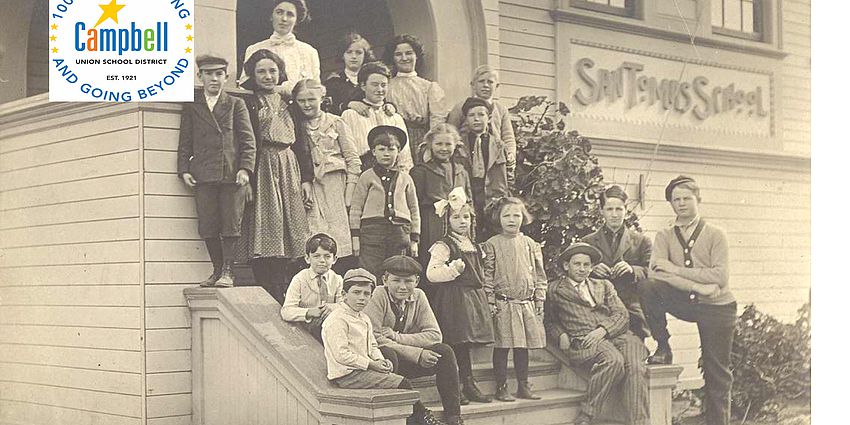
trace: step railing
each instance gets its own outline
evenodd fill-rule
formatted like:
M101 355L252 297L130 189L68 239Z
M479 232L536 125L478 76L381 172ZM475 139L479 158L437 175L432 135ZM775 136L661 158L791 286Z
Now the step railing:
M192 336L192 397L193 425L271 424L278 425L363 425L368 424L403 425L412 411L412 405L418 398L418 392L403 390L344 390L331 385L326 376L326 365L322 346L300 327L286 324L279 317L280 305L260 287L238 287L229 289L191 288L184 290L191 316Z
M672 412L672 394L678 382L678 378L684 367L673 365L648 365L646 374L647 382L649 388L650 410L650 425L671 425L673 417ZM571 365L570 361L564 352L550 342L544 349L563 364L559 376L559 388L586 391L589 374L588 368ZM602 416L609 419L622 420L624 413L622 405L622 399L619 395L619 391L612 391L613 403L609 401L603 409Z

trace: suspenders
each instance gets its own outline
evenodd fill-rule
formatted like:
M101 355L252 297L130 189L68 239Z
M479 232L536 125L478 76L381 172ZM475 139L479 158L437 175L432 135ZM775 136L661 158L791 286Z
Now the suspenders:
M688 241L686 242L681 232L679 227L674 227L675 234L683 250L684 256L684 264L686 268L694 268L692 255L693 247L696 241L704 227L705 223L701 218ZM698 298L696 293L690 291L689 296L689 302L694 303L698 303Z

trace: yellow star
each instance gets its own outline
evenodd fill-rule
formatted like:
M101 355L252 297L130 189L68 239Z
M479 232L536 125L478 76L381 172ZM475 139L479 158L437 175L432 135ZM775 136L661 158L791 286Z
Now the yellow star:
M54 53L58 53L58 48L54 47L50 50Z
M56 41L57 39L58 38L54 35L51 35L50 37L50 41Z
M185 50L185 53L190 53L192 52L191 48L187 47Z
M186 24L185 28L188 30L191 30L192 29L192 25L190 24Z
M188 37L187 35L187 41L193 41L193 36L189 35Z
M58 25L54 23L55 24L53 24L50 26L52 30L56 30L58 29Z
M126 5L120 5L116 4L117 0L111 0L110 4L102 5L98 5L103 11L101 16L93 28L97 27L101 23L108 19L112 19L117 25L118 21L117 13Z

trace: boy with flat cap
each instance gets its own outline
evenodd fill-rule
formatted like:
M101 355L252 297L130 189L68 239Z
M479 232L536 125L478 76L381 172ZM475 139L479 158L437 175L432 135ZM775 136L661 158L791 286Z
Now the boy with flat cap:
M629 331L629 316L612 283L607 280L590 277L593 266L601 261L602 255L595 247L583 242L571 244L560 257L561 265L567 272L567 276L549 285L544 308L544 324L550 337L559 342L559 346L574 364L589 368L591 373L584 402L575 425L588 425L600 412L614 385L622 381L622 392L626 410L626 423L633 425L649 425L649 409L648 386L645 376L646 368L644 361L648 353L641 340Z
M639 289L644 312L653 337L658 343L658 350L647 360L651 364L672 364L672 352L669 342L666 314L670 313L681 320L696 323L699 331L705 388L705 416L707 425L725 425L729 424L732 380L730 364L732 343L737 312L737 304L729 286L728 244L725 231L707 222L699 216L700 188L692 177L680 175L672 180L665 189L665 197L677 216L671 225L656 234L650 265L650 279Z
M626 203L629 197L619 185L611 185L600 199L600 209L605 222L601 228L581 239L598 249L602 255L602 259L592 268L591 277L609 280L614 286L619 297L629 311L630 324L629 329L641 340L649 336L649 330L640 303L638 289L647 278L649 262L652 251L652 244L649 237L627 227L624 222L627 214Z
M203 89L195 93L195 101L184 105L182 114L178 150L177 176L189 187L194 189L199 233L204 240L214 269L212 275L199 285L203 286L232 287L234 282L232 267L235 255L235 247L241 231L242 218L246 201L250 191L249 178L255 162L256 144L246 105L242 99L233 97L222 90L228 76L228 62L219 56L201 55L196 59L198 77L203 84Z
M371 319L378 344L384 356L396 365L395 372L407 378L436 375L436 384L443 406L445 423L452 425L463 424L460 415L459 382L457 363L451 347L443 343L441 330L424 292L417 287L422 270L420 264L411 257L398 255L387 258L381 265L383 286L376 288L371 300L364 311ZM428 425L443 424L429 410L420 405L414 407L414 417L419 424Z
M374 165L363 173L358 180L352 197L349 215L353 251L354 255L359 257L360 266L379 276L381 263L391 255L408 254L418 257L418 244L421 224L418 201L414 181L408 173L399 170L397 166L398 153L407 145L407 135L403 130L393 126L379 125L368 132L368 143L375 160Z

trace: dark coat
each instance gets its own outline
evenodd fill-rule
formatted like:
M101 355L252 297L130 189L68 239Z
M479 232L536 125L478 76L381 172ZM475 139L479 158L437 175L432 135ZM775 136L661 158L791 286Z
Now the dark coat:
M596 307L591 307L590 303L581 297L568 278L563 278L549 285L544 306L544 325L550 338L557 344L561 334L566 333L572 338L582 337L600 326L606 329L607 333L605 339L611 339L628 332L629 320L628 311L618 296L613 284L607 280L588 278L590 293L596 303ZM598 346L584 348L576 340L570 346L566 353L570 360L576 364L581 364L594 357L598 351Z
M178 152L178 177L189 172L198 183L235 183L237 170L244 169L250 173L254 171L256 152L256 143L247 108L243 100L222 92L212 112L209 109L202 91L196 91L194 102L185 104L182 112Z
M487 139L488 137L486 152L484 156L486 162L484 184L484 205L476 208L482 208L494 199L500 197L509 196L508 177L507 170L506 149L498 134L494 134L488 127ZM471 145L472 141L468 132L461 132L462 143L459 143L455 153L455 160L462 164L471 178L472 174L472 166Z
M624 283L638 282L647 278L649 262L652 251L652 243L649 237L631 229L625 228L618 247L611 247L604 233L604 227L584 237L582 241L596 247L602 254L602 262L611 267L622 259L634 268L634 275L625 275L614 281L615 285L621 284L621 280L628 280Z

